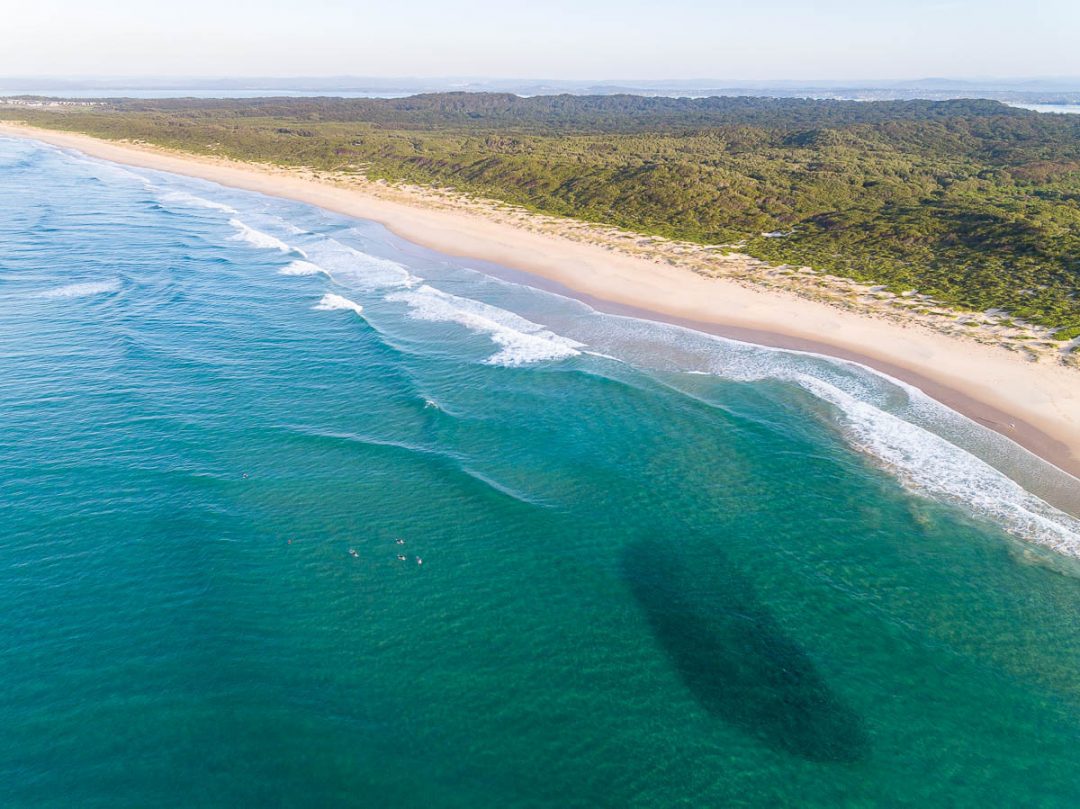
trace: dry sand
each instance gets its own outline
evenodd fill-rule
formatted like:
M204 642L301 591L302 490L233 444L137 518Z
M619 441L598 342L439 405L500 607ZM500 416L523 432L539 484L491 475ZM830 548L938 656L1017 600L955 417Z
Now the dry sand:
M1024 355L995 345L942 333L913 316L906 321L892 313L844 306L769 284L768 267L747 257L709 254L719 269L713 275L626 249L627 244L650 244L653 239L567 220L539 217L492 203L454 199L445 192L387 186L360 180L185 154L146 145L106 141L81 135L0 123L0 134L28 137L120 163L198 177L230 186L296 200L354 217L376 221L407 240L450 255L488 261L534 275L538 286L555 286L601 308L677 323L760 344L811 351L857 361L917 386L941 402L1003 434L1074 476L1080 477L1080 372L1051 360L1033 362ZM761 274L761 286L752 285L753 273ZM734 261L737 274L724 272ZM556 220L563 228L544 226Z

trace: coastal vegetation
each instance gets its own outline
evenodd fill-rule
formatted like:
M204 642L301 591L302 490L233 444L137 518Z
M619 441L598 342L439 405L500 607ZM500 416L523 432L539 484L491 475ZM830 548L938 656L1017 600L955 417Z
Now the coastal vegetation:
M631 96L551 96L524 98L510 95L449 93L398 99L248 99L112 100L85 107L0 109L0 117L115 139L132 139L193 152L450 188L552 214L612 225L643 233L728 247L779 264L803 265L902 293L914 291L967 310L1001 310L1011 316L1057 330L1056 339L1080 338L1080 116L1041 115L986 100L867 102L747 98L672 99Z

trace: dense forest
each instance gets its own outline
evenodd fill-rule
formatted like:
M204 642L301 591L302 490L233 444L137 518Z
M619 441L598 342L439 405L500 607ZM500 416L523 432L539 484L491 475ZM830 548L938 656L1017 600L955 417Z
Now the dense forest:
M449 93L394 99L123 100L70 108L0 107L0 116L112 138L131 138L196 152L449 187L547 212L683 239L730 246L771 261L803 265L902 291L914 289L967 309L1003 308L1015 316L1058 329L1058 338L1080 337L1080 115L1042 115L983 100L864 102L747 98L674 99L633 96L537 96Z

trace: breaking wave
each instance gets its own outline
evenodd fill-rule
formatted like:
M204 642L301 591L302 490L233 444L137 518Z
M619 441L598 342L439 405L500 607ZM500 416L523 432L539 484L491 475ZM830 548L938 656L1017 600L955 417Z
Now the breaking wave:
M308 257L317 262L323 272L339 283L368 290L392 288L411 288L423 280L413 275L404 265L391 260L375 257L343 244L335 239L324 239L313 245L308 245Z
M556 334L511 312L478 301L449 294L425 284L415 290L390 294L385 300L402 302L409 306L411 317L424 321L457 323L476 333L485 334L502 349L486 360L488 364L514 367L536 362L565 359L579 354L582 344Z
M303 251L292 247L276 237L253 228L236 218L229 219L229 224L235 228L237 232L231 239L245 242L262 249L272 249L287 253L293 252L305 255Z
M302 260L296 260L279 270L277 274L289 276L308 276L320 274L327 274L323 268L313 263Z
M355 302L349 299L339 295L331 293L326 293L312 309L323 311L345 310L352 311L358 315L362 315L363 307Z
M858 399L835 386L809 375L798 375L792 380L839 411L841 426L847 439L856 448L873 456L915 489L969 508L978 516L991 519L1009 532L1060 552L1080 558L1080 521L1046 503L979 458L932 432Z
M639 368L707 375L736 382L776 381L796 385L835 409L835 424L847 443L874 459L916 493L959 506L1018 537L1080 559L1080 521L1033 494L995 466L1008 466L1016 472L1033 464L1032 480L1064 491L1071 478L1039 461L1008 439L947 408L916 387L859 364L812 353L759 346L674 325L594 312L582 304L571 320L556 327L602 352ZM994 459L994 466L978 456Z

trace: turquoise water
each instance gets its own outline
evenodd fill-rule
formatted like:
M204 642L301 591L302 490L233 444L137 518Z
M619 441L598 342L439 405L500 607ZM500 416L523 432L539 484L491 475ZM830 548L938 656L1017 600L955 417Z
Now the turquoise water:
M0 689L0 804L7 806L460 806L981 805L1076 806L1080 799L1080 592L1078 524L993 468L1067 508L1076 483L913 390L853 365L739 344L675 327L608 315L498 277L498 270L440 256L395 238L380 227L294 204L154 172L121 168L27 142L0 139Z

